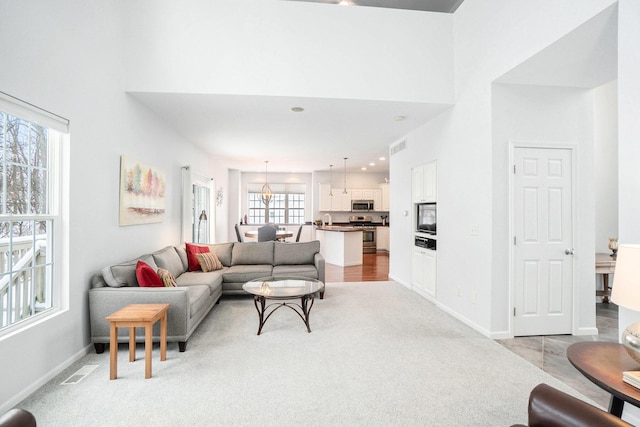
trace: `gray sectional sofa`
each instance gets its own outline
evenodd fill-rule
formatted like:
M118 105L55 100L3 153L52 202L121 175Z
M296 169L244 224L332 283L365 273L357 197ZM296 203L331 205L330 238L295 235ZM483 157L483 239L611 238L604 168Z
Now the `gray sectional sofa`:
M167 342L179 342L179 351L185 351L187 341L192 334L223 294L247 294L241 287L247 281L266 276L297 276L313 278L325 282L325 260L321 254L319 241L297 243L265 242L237 242L207 245L218 257L223 265L223 269L210 272L189 271L186 248L169 246L151 254L143 255L133 260L105 267L101 273L93 276L89 296L91 336L97 353L102 353L110 338L109 323L105 321L105 317L125 306L134 303L169 303ZM144 261L154 269L165 268L176 278L177 287L150 288L138 286L135 270L138 259ZM128 330L120 329L118 342L128 342ZM137 328L137 340L144 341L143 328ZM154 328L154 341L159 340L159 323ZM322 291L320 298L325 297Z

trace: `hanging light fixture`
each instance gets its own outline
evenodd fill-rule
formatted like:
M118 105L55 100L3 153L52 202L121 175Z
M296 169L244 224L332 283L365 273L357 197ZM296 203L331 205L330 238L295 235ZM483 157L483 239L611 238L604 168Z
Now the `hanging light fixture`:
M273 196L273 193L271 189L268 184L267 173L268 161L265 161L265 183L262 188L261 193L261 200L267 207Z
M344 160L344 187L343 194L348 194L347 190L346 181L346 165L347 157L345 157Z
M332 185L332 169L333 165L330 165L330 189L329 196L331 197L333 196Z

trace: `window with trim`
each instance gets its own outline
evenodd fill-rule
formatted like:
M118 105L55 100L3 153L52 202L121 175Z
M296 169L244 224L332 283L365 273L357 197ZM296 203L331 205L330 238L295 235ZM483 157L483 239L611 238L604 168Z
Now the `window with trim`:
M305 200L306 184L276 184L268 183L273 192L273 196L267 207L262 201L260 192L263 184L248 184L248 224L263 224L267 223L284 224L304 224L305 220Z
M61 144L68 122L49 113L0 93L0 333L59 306L59 275L58 271L60 227L59 213Z

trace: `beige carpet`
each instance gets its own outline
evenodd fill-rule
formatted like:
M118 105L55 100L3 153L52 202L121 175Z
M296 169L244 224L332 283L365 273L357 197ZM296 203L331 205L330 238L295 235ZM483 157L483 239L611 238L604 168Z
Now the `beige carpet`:
M138 346L139 361L128 363L127 345L120 345L118 380L109 381L109 354L90 354L17 406L33 411L40 426L216 426L260 425L287 426L300 425L321 426L370 425L399 426L505 426L526 421L527 400L531 388L542 382L572 393L576 393L554 378L438 309L432 304L395 282L368 282L364 283L328 283L325 300L317 300L311 314L311 334L307 333L301 319L288 309L281 309L268 320L261 336L257 336L257 315L251 297L224 297L190 339L185 353L178 353L177 343L170 344L166 362L159 362L159 346L153 346L153 378L144 380L143 345ZM80 367L98 365L89 375L74 385L60 385Z

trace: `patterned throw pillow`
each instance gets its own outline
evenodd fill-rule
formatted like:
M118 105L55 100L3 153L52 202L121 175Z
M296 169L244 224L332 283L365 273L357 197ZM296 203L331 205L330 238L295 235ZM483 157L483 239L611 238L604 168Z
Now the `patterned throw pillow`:
M187 253L188 265L188 271L196 271L201 269L199 262L196 256L199 253L207 253L211 251L208 246L197 245L186 243L185 248Z
M222 269L223 266L216 254L211 252L207 252L205 253L200 253L196 254L199 263L201 268L205 272L207 272Z
M160 268L158 268L157 273L160 278L164 284L165 287L176 287L177 285L176 281L172 274L166 269Z

